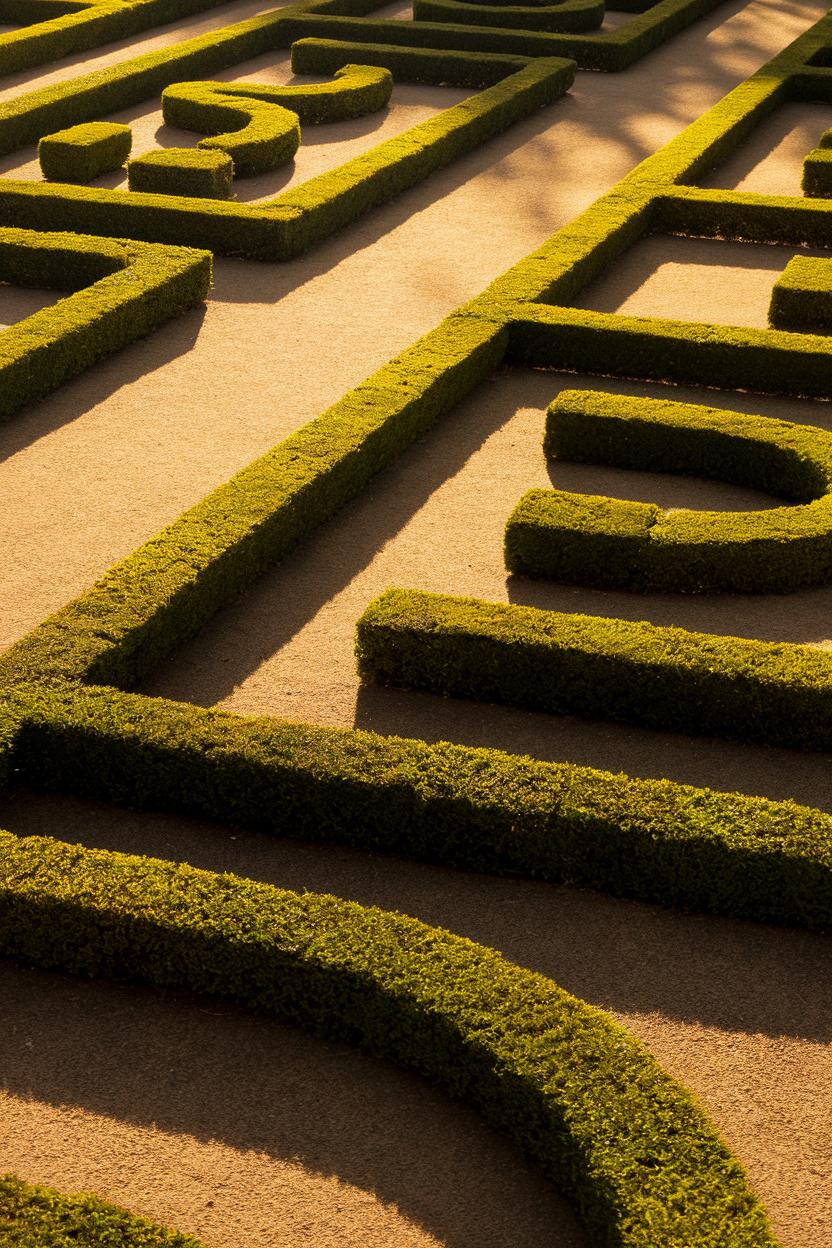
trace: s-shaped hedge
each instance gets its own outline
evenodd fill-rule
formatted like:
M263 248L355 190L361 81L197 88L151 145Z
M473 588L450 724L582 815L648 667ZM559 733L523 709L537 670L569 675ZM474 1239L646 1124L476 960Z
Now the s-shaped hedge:
M832 581L832 434L822 429L697 405L587 391L562 391L547 412L545 448L549 457L583 463L601 463L622 468L700 476L770 491L805 505L744 512L663 511L658 505L537 488L523 496L508 521L505 536L506 567L511 571L587 585L694 592L787 592Z
M776 1248L765 1214L748 1189L744 1173L688 1094L665 1074L645 1048L607 1015L570 995L547 978L507 963L498 953L411 918L322 895L292 893L229 875L217 875L176 864L0 833L0 954L46 968L173 987L218 996L393 1060L474 1106L491 1125L503 1131L572 1202L596 1241L628 1248Z

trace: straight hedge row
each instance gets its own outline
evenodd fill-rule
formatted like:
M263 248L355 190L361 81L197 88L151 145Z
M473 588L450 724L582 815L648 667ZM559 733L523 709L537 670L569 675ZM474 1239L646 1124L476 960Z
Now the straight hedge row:
M0 1175L0 1239L6 1248L103 1248L106 1244L122 1248L200 1248L196 1240L187 1235L166 1230L128 1212L89 1195L69 1196L49 1188L30 1185L11 1175Z
M413 0L413 20L439 23L468 24L480 27L505 27L516 31L531 30L555 33L592 31L602 25L605 13L604 0L559 0L543 4L479 3L474 0Z
M669 472L711 478L773 492L807 505L744 512L664 511L656 505L554 490L532 490L523 497L508 520L505 536L505 564L510 571L582 584L620 587L642 591L785 593L832 580L832 435L822 429L690 404L585 391L562 391L547 412L545 448L551 458L654 472Z
M294 39L313 36L357 43L367 42L394 47L430 47L470 53L497 53L528 57L569 56L580 68L610 72L622 71L716 8L723 0L660 0L640 12L637 5L620 6L636 14L615 31L595 34L577 33L554 34L540 31L518 29L511 30L484 23L475 26L462 21L401 21L341 15L329 12L323 4L298 15L287 15L287 22Z
M84 680L105 684L131 685L153 670L157 663L190 636L223 605L234 598L349 499L499 365L505 352L507 333L500 327L459 316L448 320L330 408L238 474L104 576L93 588L0 656L0 680L6 683Z
M7 772L26 786L140 807L198 815L280 836L341 843L477 871L506 872L709 913L812 928L832 928L832 816L790 803L707 791L663 780L643 780L568 764L541 762L496 751L244 717L104 688L29 691L5 731Z
M643 1046L607 1015L571 996L547 978L508 964L498 953L407 917L316 894L296 894L228 875L218 876L186 866L2 834L0 838L0 953L42 967L216 995L395 1061L470 1104L514 1142L573 1203L591 1235L624 1248L776 1248L765 1214L750 1192L743 1171L685 1090L667 1076Z
M357 624L356 647L359 673L365 680L555 713L572 714L703 735L823 751L832 750L832 655L808 646L740 639L616 619L563 613L393 588L371 603Z

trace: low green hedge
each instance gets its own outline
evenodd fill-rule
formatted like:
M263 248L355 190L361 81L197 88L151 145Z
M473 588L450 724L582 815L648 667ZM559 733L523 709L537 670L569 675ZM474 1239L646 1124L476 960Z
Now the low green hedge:
M500 61L501 82L374 148L334 170L317 177L267 203L253 206L94 188L80 188L0 179L0 219L25 219L29 226L47 230L56 221L64 228L107 235L119 234L177 244L198 241L219 253L266 260L286 260L300 254L376 206L387 201L564 94L574 80L574 63L558 60L538 60L513 73ZM315 50L306 48L296 54L306 62ZM0 142L4 129L0 104Z
M224 153L233 161L233 167L239 177L253 177L279 167L293 160L301 141L300 125L297 114L279 105L255 99L238 99L224 95L211 83L185 83L166 88L161 98L165 123L211 136L198 141L198 149ZM179 193L200 194L196 188ZM152 185L141 189L153 190Z
M800 645L740 639L616 619L563 613L392 588L371 603L357 624L356 645L359 673L365 680L561 714L573 714L683 732L822 751L832 750L832 656L823 650Z
M114 123L92 122L67 129L43 137L38 143L38 157L44 178L57 181L86 183L103 174L119 168L129 156L132 143L132 132L129 126Z
M801 187L805 195L817 197L832 197L832 148L818 148L809 152L803 161Z
M548 409L545 444L548 455L576 462L602 463L622 468L708 477L770 491L809 505L743 512L665 511L655 505L553 490L532 490L521 499L508 521L505 537L506 565L510 571L582 584L650 591L783 593L832 581L832 434L817 428L689 404L584 391L563 391Z
M389 104L393 86L393 76L388 69L356 64L342 64L334 73L334 81L325 83L278 86L241 82L186 82L173 84L162 91L162 108L164 119L168 124L209 134L220 133L228 124L228 108L231 101L279 106L292 112L305 124L330 123L363 116L380 110Z
M291 1022L327 1038L350 1043L419 1073L452 1096L463 1098L513 1141L572 1202L595 1240L628 1248L776 1248L765 1214L750 1192L743 1171L686 1091L667 1076L644 1047L610 1017L570 995L550 980L507 963L498 953L414 919L326 896L293 893L228 875L215 875L180 865L2 834L0 838L0 953L31 965L209 994Z
M49 1188L29 1185L10 1175L0 1176L0 1238L5 1248L121 1248L200 1248L191 1236L167 1230L90 1195L69 1196Z
M790 803L712 792L662 780L642 780L569 764L541 762L496 751L238 716L107 689L29 691L4 729L6 774L29 787L148 808L205 816L263 832L313 841L337 842L477 871L506 872L727 916L815 928L832 928L832 816Z
M294 39L312 36L340 41L347 45L365 42L399 48L403 47L444 49L455 52L494 53L526 57L569 57L581 68L613 72L624 70L702 17L715 10L723 0L661 0L634 16L616 30L608 33L549 33L541 31L505 29L485 23L475 26L459 19L454 23L443 21L406 21L342 15L320 10L326 6L315 6L315 11L286 15L287 26ZM493 9L487 17L493 22Z
M474 0L413 0L413 20L440 23L469 24L481 27L506 27L515 31L532 30L554 33L569 32L588 32L601 26L605 15L605 0L558 0L554 3L512 4L481 2Z
M133 684L154 669L156 663L192 635L217 609L234 598L348 500L501 363L508 337L503 328L464 317L450 318L329 409L238 474L104 576L93 588L0 656L0 681L38 683L56 679L87 680L104 684Z
M791 259L773 287L769 311L769 321L773 326L785 329L807 330L817 332L832 330L832 260L798 255Z
M16 284L76 289L75 293L26 318L0 335L0 418L9 416L26 403L42 397L94 363L204 299L211 283L211 257L207 252L63 234L43 234L33 231L0 228L0 279Z
M706 381L712 387L811 397L832 397L832 341L829 337L810 334L638 317L538 304L518 309L512 328L512 357L515 362L527 366L695 385Z
M156 195L195 196L209 198L228 199L231 195L235 167L232 158L223 150L204 150L201 146L196 148L176 148L154 149L130 160L127 167L128 183L131 190L147 192Z

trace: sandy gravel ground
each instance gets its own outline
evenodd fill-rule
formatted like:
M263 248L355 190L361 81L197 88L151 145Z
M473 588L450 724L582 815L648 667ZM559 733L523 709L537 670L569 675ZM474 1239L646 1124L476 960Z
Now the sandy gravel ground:
M542 241L814 20L822 5L758 0L725 7L625 75L581 75L570 96L290 266L219 262L212 301L18 416L0 432L0 646L9 643L245 463L314 415ZM550 1191L468 1113L389 1068L206 1003L57 980L4 967L0 980L3 1099L0 1166L69 1189L88 1188L202 1236L208 1248L310 1245L477 1248L500 1243L581 1245L581 1234ZM832 808L832 789L822 760L381 691L358 690L351 651L354 621L373 595L392 582L744 634L827 642L829 591L778 599L634 597L506 582L499 551L504 519L524 489L551 480L541 452L542 412L564 381L554 376L504 374L495 379L362 498L158 676L152 689L209 704L474 742L809 801ZM748 1168L787 1248L828 1248L831 1157L828 940L702 919L516 881L484 879L328 849L314 851L190 823L20 795L0 810L5 825L193 861L406 910L488 943L618 1014L700 1098ZM632 253L585 297L597 305L760 324L772 282L788 255L659 240ZM829 110L803 109L713 178L794 188L803 154L829 124ZM723 487L561 465L553 478L567 487L707 507L766 506L771 499ZM319 170L459 97L460 93L410 88L399 92L389 115L313 136L302 168ZM140 41L142 50L261 10L240 2ZM828 425L830 406L733 398L725 404ZM29 77L39 83L126 57L122 46ZM0 300L0 324L54 297L34 292L32 304ZM160 120L150 106L131 119L150 140ZM279 57L274 67L248 64L249 75L287 73Z

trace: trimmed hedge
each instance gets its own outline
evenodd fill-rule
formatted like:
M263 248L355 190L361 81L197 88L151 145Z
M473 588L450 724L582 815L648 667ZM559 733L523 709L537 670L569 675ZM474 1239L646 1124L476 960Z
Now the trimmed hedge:
M162 96L163 115L166 123L210 135L197 143L199 149L222 153L233 161L233 167L239 177L250 177L267 172L289 162L294 158L301 141L300 125L297 114L279 105L258 100L234 99L219 92L213 83L185 83L166 88ZM198 190L185 190L184 194L200 194ZM137 189L155 190L152 186Z
M451 318L329 409L234 477L108 573L87 592L0 656L0 679L9 683L38 683L66 679L131 685L142 678L225 604L237 596L365 485L501 363L507 342L505 329L464 317Z
M809 152L803 163L801 187L805 195L819 197L832 197L832 148L818 148Z
M558 0L554 3L520 4L492 3L473 0L413 0L413 21L469 24L481 27L506 27L516 31L533 30L555 33L566 32L588 32L601 26L605 15L605 0Z
M162 92L163 117L167 123L209 134L218 133L226 128L230 101L278 106L291 111L305 124L330 123L363 116L380 110L389 104L393 86L393 76L389 70L365 65L343 64L334 71L334 82L280 86L241 82L186 82L172 84ZM213 96L228 97L216 101Z
M43 137L38 143L38 156L43 176L49 180L86 183L103 174L119 168L129 156L132 143L132 132L129 126L113 123L93 122L67 129Z
M656 505L550 490L532 490L523 497L509 519L505 536L505 564L510 571L582 584L652 591L771 593L832 582L832 435L821 429L689 404L584 391L562 391L547 412L545 447L549 456L576 462L601 463L629 469L701 476L770 491L808 505L746 512L664 511Z
M120 1248L199 1248L197 1241L190 1236L170 1231L90 1195L69 1196L49 1188L29 1185L11 1175L0 1176L0 1238L5 1248L103 1248L107 1245Z
M573 81L575 69L570 61L538 60L513 73L501 62L502 80L490 88L387 141L334 170L314 178L267 203L251 206L95 188L78 188L0 179L0 219L25 219L29 225L47 229L52 221L65 228L111 236L114 232L173 243L198 241L216 252L266 260L286 260L298 255L377 205L387 201L564 94ZM0 105L0 147L3 129Z
M772 325L779 328L815 331L832 330L832 260L797 255L792 258L774 285L769 310L769 320Z
M140 807L204 816L267 833L313 841L336 842L476 871L507 872L715 914L813 928L832 928L832 816L790 803L712 792L662 780L643 780L568 764L543 762L491 750L386 737L368 733L249 718L106 689L28 690L7 730L7 762L17 781L40 790L74 794Z
M666 1075L644 1047L606 1014L578 1000L544 977L509 964L496 952L404 916L310 893L301 894L174 864L4 834L0 836L0 953L41 967L205 993L292 1022L326 1038L344 1041L414 1070L451 1095L463 1098L513 1141L573 1203L593 1237L628 1248L776 1248L765 1214L749 1190L743 1171L686 1091Z
M128 183L131 190L148 192L157 195L180 195L225 199L231 196L235 165L231 157L223 150L203 150L199 147L154 149L130 160L127 167Z
M458 19L457 24L441 21L406 21L342 15L321 11L325 6L298 15L286 14L286 23L293 38L317 37L338 40L347 44L368 42L398 48L442 48L453 52L496 53L527 57L570 57L583 69L617 72L626 69L696 21L716 9L723 0L660 0L634 16L616 30L608 33L551 33L527 30L508 30L492 24L472 25ZM492 22L495 9L490 9L485 18Z
M0 335L0 418L7 417L27 403L42 397L99 360L203 300L211 284L211 256L206 252L66 234L42 234L34 231L0 228L0 279L17 285L50 286L77 291L9 328Z
M372 602L356 625L358 671L364 680L424 690L437 694L497 702L559 714L571 714L704 735L820 751L832 750L832 656L823 650L794 644L762 642L593 616L569 614L393 588Z

